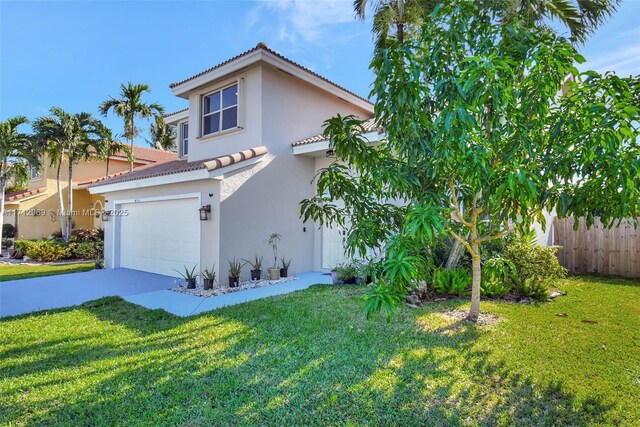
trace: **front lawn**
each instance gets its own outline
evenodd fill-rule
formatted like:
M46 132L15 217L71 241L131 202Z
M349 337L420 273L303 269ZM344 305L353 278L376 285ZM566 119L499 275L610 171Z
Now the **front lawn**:
M547 304L522 305L499 302L483 302L483 309L504 319L495 325L482 327L455 321L439 313L447 307L468 307L467 302L449 301L416 309L404 308L389 322L364 320L358 287L323 285L289 295L252 302L187 319L178 318L161 311L150 311L112 297L71 309L24 316L0 321L0 419L9 424L118 425L513 425L639 425L640 414L640 281L583 277L561 281L558 286L569 294Z
M0 263L0 281L5 281L23 279L36 277L72 273L92 270L96 263L91 262L89 263L79 263L59 265L31 265L9 264Z

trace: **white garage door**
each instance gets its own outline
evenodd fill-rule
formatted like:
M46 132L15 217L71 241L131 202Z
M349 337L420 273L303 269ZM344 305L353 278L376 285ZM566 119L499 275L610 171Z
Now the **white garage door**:
M156 273L174 277L178 275L175 270L184 271L184 265L190 269L199 263L200 241L200 224L198 212L199 204L198 199L194 198L180 199L123 204L118 207L129 214L120 218L120 231L119 235L120 247L120 267Z

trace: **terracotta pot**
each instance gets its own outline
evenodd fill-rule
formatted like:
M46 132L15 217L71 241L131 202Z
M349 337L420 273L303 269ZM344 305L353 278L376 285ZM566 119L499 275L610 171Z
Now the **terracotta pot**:
M269 275L269 279L272 280L276 280L280 279L280 269L278 268L270 268L268 269Z

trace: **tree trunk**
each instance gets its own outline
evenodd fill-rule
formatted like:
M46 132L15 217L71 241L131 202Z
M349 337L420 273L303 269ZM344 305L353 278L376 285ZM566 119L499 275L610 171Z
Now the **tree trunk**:
M404 23L402 22L398 22L397 24L396 22L397 37L399 44L402 45L404 41Z
M133 172L134 158L135 160L134 153L134 144L133 129L133 125L131 130L130 145L131 152L130 157L131 155L130 162L130 173Z
M72 223L73 209L72 211L73 203L73 197L72 180L73 162L72 158L69 158L68 185L68 198L67 221L67 225L65 241L69 242L71 235L72 227L73 229Z
M460 260L462 254L464 250L464 248L460 242L454 239L453 245L450 251L450 253L445 266L446 270L451 270L457 266Z
M107 155L106 160L106 173L105 177L109 175L109 166L110 156Z
M58 162L56 176L58 196L59 206L60 212L58 212L58 217L60 218L61 226L61 233L63 240L66 235L66 219L64 213L64 205L61 184L61 174L62 158Z
M7 159L3 159L2 163L0 165L0 253L2 249L1 245L3 236L2 234L4 222L5 200L4 202L6 183L6 171Z
M472 255L472 284L471 307L468 317L468 320L476 322L480 312L479 308L480 304L481 269L481 263L478 242L477 244L474 238L471 243Z

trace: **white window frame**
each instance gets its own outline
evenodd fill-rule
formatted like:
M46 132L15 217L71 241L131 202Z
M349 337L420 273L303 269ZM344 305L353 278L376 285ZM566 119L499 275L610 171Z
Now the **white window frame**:
M184 157L188 156L189 148L188 146L189 142L189 129L188 122L182 122L179 126L179 157ZM185 134L184 130L186 126L187 131L187 135L185 139ZM185 145L187 149L185 153Z
M240 123L240 117L241 87L240 80L236 80L204 94L200 98L200 138L206 138L228 132L241 128ZM205 117L212 115L219 112L220 113L219 126L219 131L204 134L204 125ZM205 98L214 94L220 91L220 109L209 113L205 113L204 103L205 105ZM236 126L226 129L222 129L223 111L236 107ZM236 98L236 104L223 108L222 92L226 89L235 85L237 93Z

